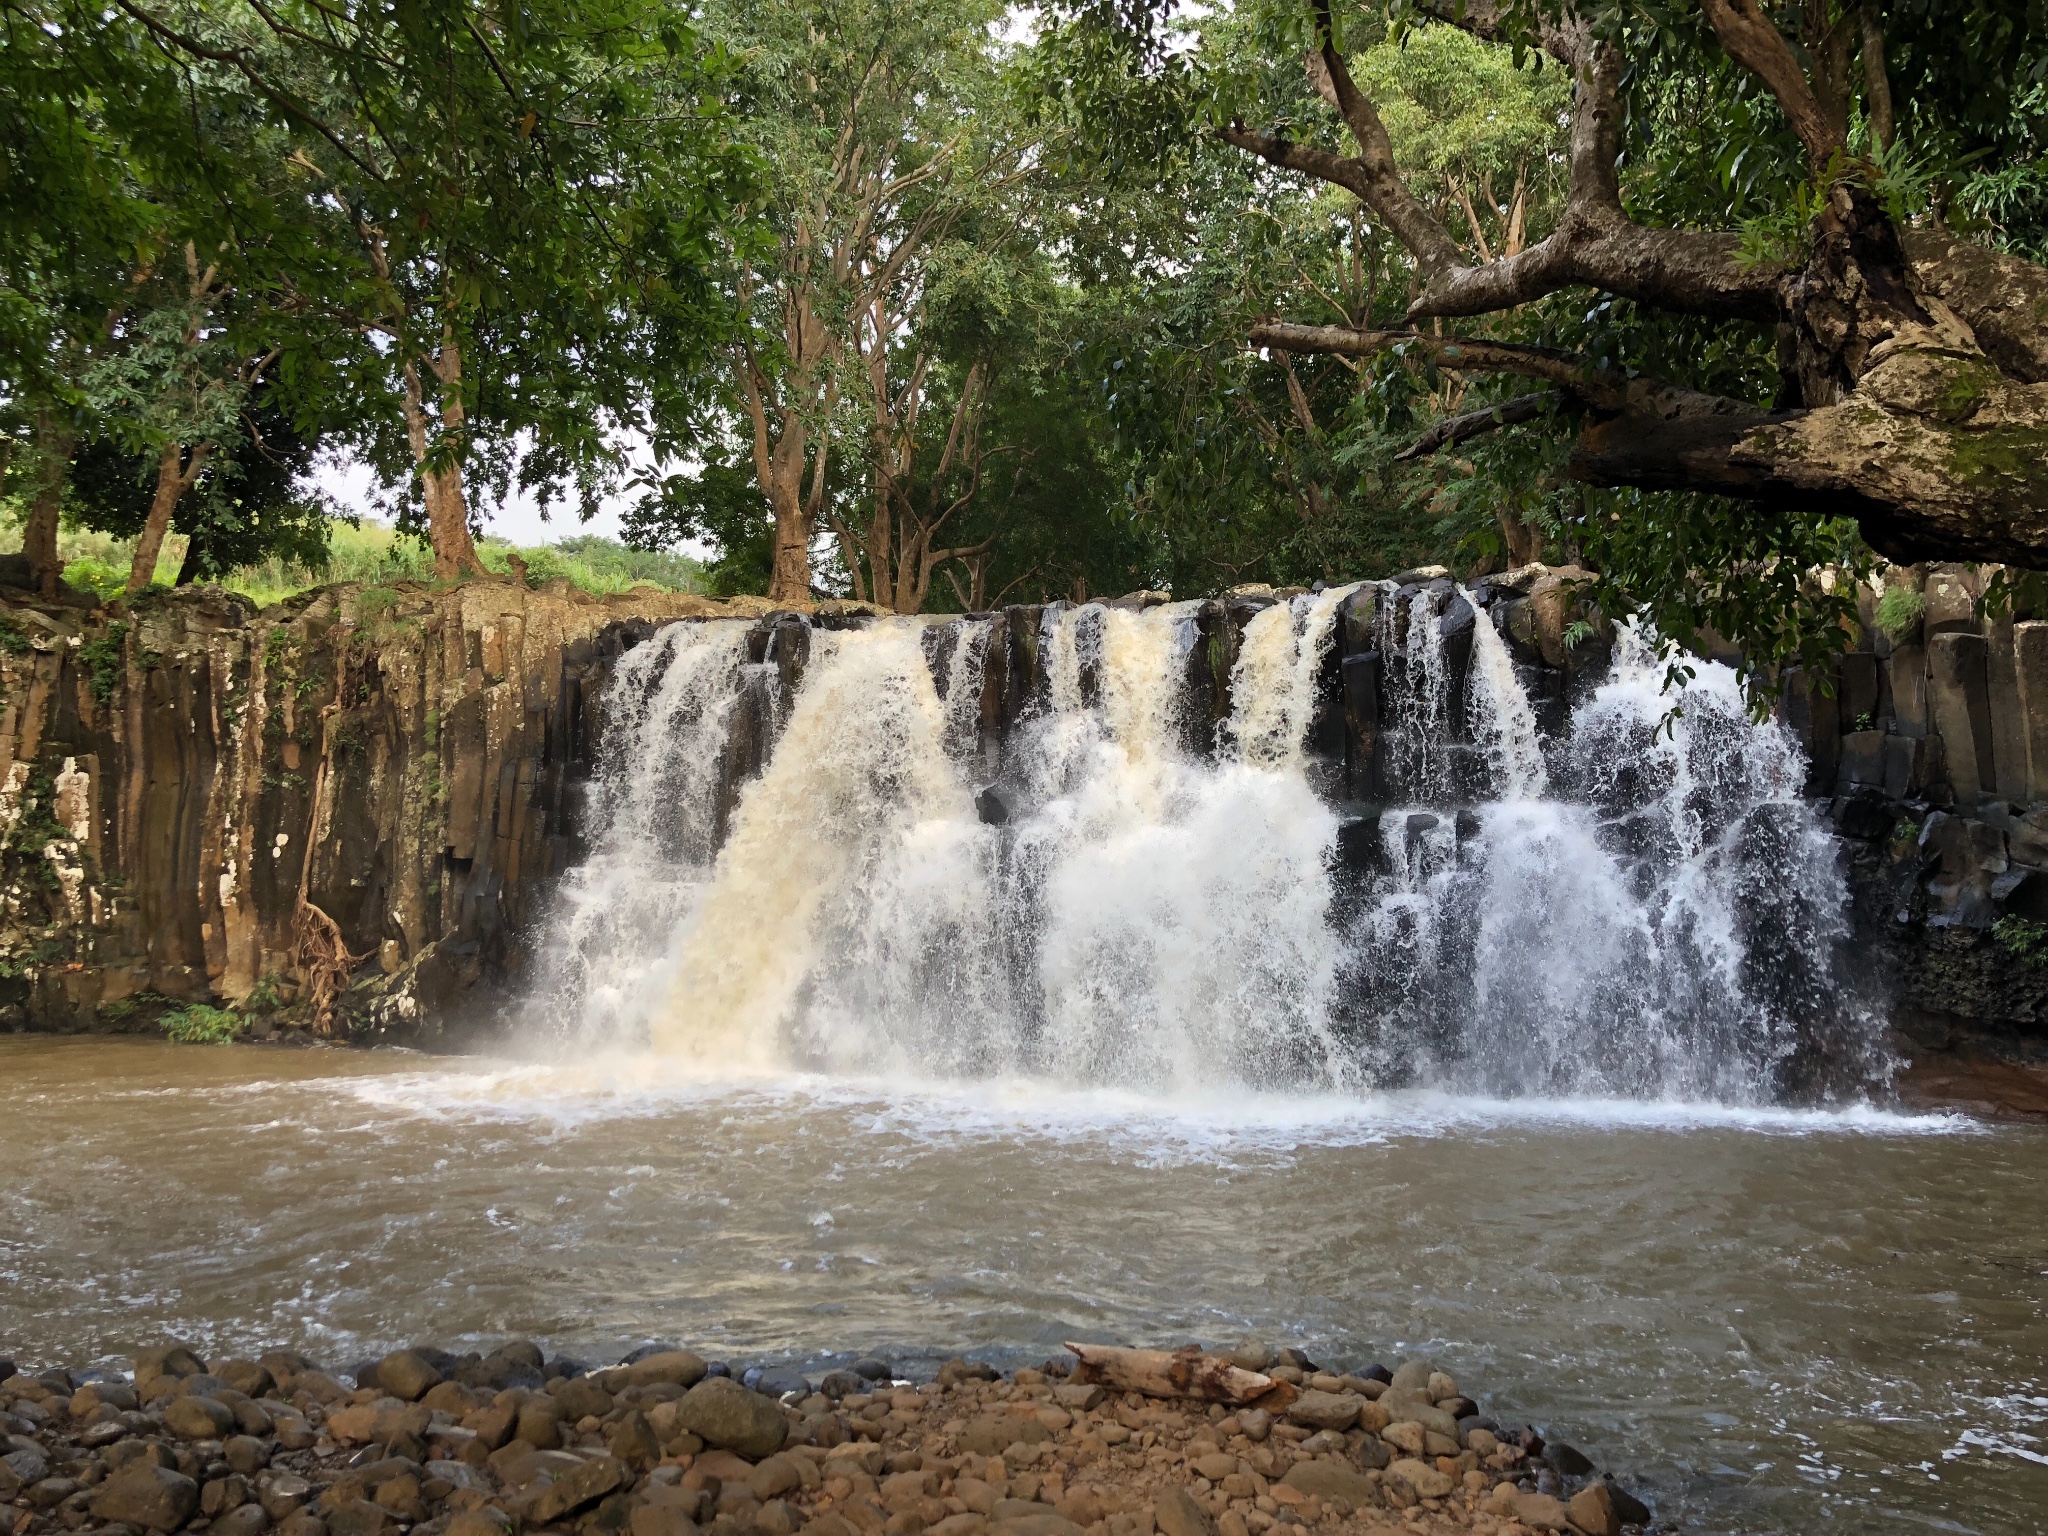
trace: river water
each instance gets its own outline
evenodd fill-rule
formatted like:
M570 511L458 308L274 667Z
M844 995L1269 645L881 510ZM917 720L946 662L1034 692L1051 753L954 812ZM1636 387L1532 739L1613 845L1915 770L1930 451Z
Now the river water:
M960 1350L1034 1363L1069 1338L1228 1343L1253 1332L1344 1366L1430 1353L1503 1420L1535 1422L1648 1491L1664 1519L1707 1532L2043 1531L2048 1518L2048 1130L1879 1113L1492 1100L1423 1093L1337 1097L1061 1091L1009 1078L953 1087L779 1074L724 1085L642 1054L558 1064L85 1040L0 1040L0 1352L31 1363L85 1363L176 1335L213 1352L295 1346L335 1366L408 1341L474 1347L515 1334L597 1361L658 1337L733 1360L820 1363L871 1350L930 1361Z

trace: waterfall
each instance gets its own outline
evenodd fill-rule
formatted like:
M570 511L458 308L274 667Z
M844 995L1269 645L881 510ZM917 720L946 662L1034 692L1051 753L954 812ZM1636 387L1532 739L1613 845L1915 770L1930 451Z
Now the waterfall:
M824 941L892 870L898 884L915 877L918 858L953 828L973 826L971 801L944 752L945 714L928 670L917 630L897 625L816 637L811 670L766 773L746 790L713 876L683 936L667 1006L651 1023L655 1049L739 1071L766 1069L786 1059L779 1034L812 974Z
M1734 673L1704 662L1674 700L1653 638L1624 625L1610 674L1547 736L1505 640L1473 595L1443 582L1371 589L1373 638L1389 677L1376 730L1405 804L1342 807L1324 796L1343 773L1317 764L1317 711L1337 696L1333 633L1352 586L1265 606L1243 628L1213 752L1189 689L1208 608L1049 604L1033 633L979 619L811 631L808 665L757 777L730 774L755 678L741 625L676 624L621 659L611 686L591 859L572 876L546 942L548 1008L597 1038L643 1035L652 1051L720 1073L810 1069L944 1079L1021 1075L1150 1091L1219 1088L1356 1092L1415 1084L1459 1092L1760 1100L1870 1081L1881 1069L1871 1020L1835 982L1845 899L1829 831L1799 794L1805 765L1787 731L1750 720ZM1039 691L1009 703L1002 732L983 730L984 687L1011 687L996 640L1031 647ZM993 775L1002 813L984 821L976 796ZM1453 791L1469 779L1492 792L1459 807Z
M957 624L958 632L946 667L945 716L945 737L948 747L957 754L967 753L979 744L981 697L985 680L987 652L992 625L987 619L962 619Z
M1316 681L1329 647L1333 627L1342 602L1362 584L1352 584L1274 604L1255 614L1246 627L1242 647L1232 672L1233 711L1229 729L1239 756L1247 763L1280 770L1298 768L1313 708Z
M606 697L600 770L593 791L590 820L599 831L590 855L564 876L539 952L543 966L534 998L537 1017L573 1016L586 1035L609 1040L644 1031L649 1013L669 985L672 936L688 921L721 834L726 808L719 791L734 718L746 685L744 621L669 626L619 659Z
M1376 612L1382 654L1392 659L1397 682L1396 697L1395 761L1396 777L1419 801L1447 800L1451 791L1447 725L1449 689L1448 658L1442 631L1442 595L1430 586L1415 591L1407 602L1404 625L1394 588L1387 584Z
M1475 718L1497 796L1506 800L1528 800L1540 796L1547 786L1547 776L1534 711L1514 669L1514 662L1489 616L1469 591L1460 586L1458 593L1475 612L1474 651L1469 685L1472 702L1467 718Z

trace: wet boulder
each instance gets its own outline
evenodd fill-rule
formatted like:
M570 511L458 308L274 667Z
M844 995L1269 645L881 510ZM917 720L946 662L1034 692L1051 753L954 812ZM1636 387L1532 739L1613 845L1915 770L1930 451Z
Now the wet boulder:
M102 1483L89 1508L94 1518L104 1523L130 1525L142 1530L177 1531L195 1513L199 1502L199 1487L193 1479L150 1461L138 1459Z
M789 1427L776 1404L728 1378L711 1378L699 1382L679 1401L676 1418L679 1425L711 1445L722 1447L751 1460L762 1460L782 1447Z

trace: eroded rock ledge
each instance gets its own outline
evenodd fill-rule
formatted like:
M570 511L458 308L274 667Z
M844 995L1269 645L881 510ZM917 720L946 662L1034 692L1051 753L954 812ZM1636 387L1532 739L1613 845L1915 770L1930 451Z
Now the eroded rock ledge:
M507 963L537 890L568 859L576 784L587 771L588 684L611 656L667 621L695 616L759 617L770 606L760 599L714 600L644 588L608 599L482 580L439 590L417 583L329 586L264 610L217 589L186 589L115 607L45 606L0 590L0 1027L119 1028L169 1004L207 1000L292 1004L370 964L419 968L418 991L430 1000Z

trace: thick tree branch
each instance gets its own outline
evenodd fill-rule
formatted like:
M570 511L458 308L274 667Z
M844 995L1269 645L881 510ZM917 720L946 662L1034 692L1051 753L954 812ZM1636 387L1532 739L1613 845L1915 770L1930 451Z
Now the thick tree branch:
M2048 381L2048 299L2048 268L1993 250L1937 227L1902 231L1902 243L1916 290L1926 299L1936 300L1969 326L1983 352L2004 372L2028 384Z
M1540 45L1572 70L1577 83L1570 146L1570 190L1559 226L1537 245L1470 266L1442 224L1415 198L1395 165L1385 128L1330 40L1328 9L1317 7L1322 46L1307 61L1315 88L1343 117L1361 152L1352 158L1231 123L1220 137L1272 163L1348 189L1381 217L1415 259L1424 282L1408 318L1486 314L1516 307L1568 287L1594 287L1664 309L1710 317L1774 321L1783 317L1782 273L1770 265L1744 265L1734 234L1646 228L1630 221L1621 208L1617 169L1622 119L1619 93L1626 62L1616 48L1595 38L1588 24L1571 15L1540 27ZM1431 0L1431 13L1485 39L1498 37L1503 19L1495 0Z
M1297 171L1345 188L1372 207L1371 180L1360 160L1246 129L1241 123L1232 123L1219 129L1219 136L1225 141L1285 169Z
M1357 86L1335 44L1331 12L1326 0L1317 0L1315 8L1318 49L1307 61L1312 85L1341 115L1360 150L1358 160L1367 186L1360 196L1377 212L1427 273L1463 264L1460 252L1448 232L1409 188L1395 163L1390 139L1373 103Z
M1417 331L1361 330L1331 326L1311 326L1280 322L1263 322L1251 328L1250 345L1292 353L1368 356L1402 347L1446 367L1479 372L1503 372L1543 379L1595 408L1618 409L1625 403L1630 380L1597 367L1581 355L1552 348L1434 335Z
M1876 0L1868 0L1861 11L1861 53L1866 85L1867 108L1873 134L1880 145L1889 149L1894 137L1894 110L1886 63L1883 31Z
M1595 287L1660 308L1707 317L1772 321L1782 317L1781 269L1770 265L1744 265L1737 235L1649 228L1620 219L1590 218L1568 207L1563 222L1549 236L1517 254L1480 266L1441 270L1431 277L1408 310L1409 319L1486 314L1506 310L1573 286Z
M1757 0L1702 0L1702 8L1729 56L1760 79L1780 105L1806 151L1816 174L1845 146L1842 134L1830 121L1791 48Z
M1395 454L1396 461L1408 461L1428 456L1444 448L1505 427L1539 419L1564 403L1567 397L1559 390L1545 390L1521 396L1481 409L1446 418L1434 424L1407 447Z

